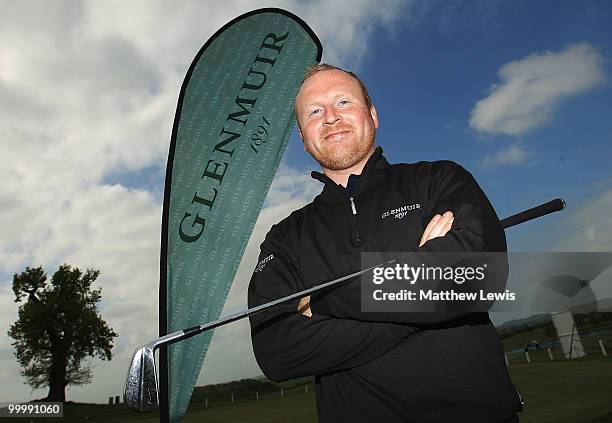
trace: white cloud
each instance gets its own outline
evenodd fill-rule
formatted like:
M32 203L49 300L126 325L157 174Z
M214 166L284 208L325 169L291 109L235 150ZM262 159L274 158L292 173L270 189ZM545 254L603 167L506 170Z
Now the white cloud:
M43 265L50 274L63 262L83 268L94 267L103 271L98 281L103 290L102 316L119 333L112 362L94 360L94 383L69 391L70 400L103 402L111 395L120 395L129 358L135 347L156 337L161 204L150 191L126 188L126 180L114 185L104 183L110 176L148 168L164 168L177 98L186 70L205 40L227 21L254 8L272 6L285 8L304 18L320 36L325 47L325 60L354 68L367 53L372 32L379 27L389 28L401 15L402 2L395 0L377 3L366 1L262 2L224 1L222 9L201 1L135 1L102 1L11 2L3 5L0 21L0 138L2 149L0 172L0 275L12 275L30 265ZM286 168L280 170L258 221L228 300L226 310L242 308L246 305L246 288L262 240L269 227L309 200L320 187L300 172ZM259 373L252 356L246 321L217 330L206 365L205 384ZM21 380L6 331L17 315L8 276L0 281L0 355L1 369L0 399L24 399L44 396L44 391L31 392Z
M602 252L608 252L612 251L612 219L610 219L609 213L612 208L612 189L608 188L597 195L591 200L575 211L571 215L563 224L562 230L568 234L559 245L556 246L555 250L560 251Z
M559 52L549 52L535 53L524 58L504 65L498 73L501 82L490 87L487 97L477 102L471 113L470 126L478 131L493 134L521 135L533 130L547 122L552 116L556 108L563 100L583 93L605 82L606 78L602 55L594 46L585 43L571 45Z
M0 283L0 378L4 381L11 381L7 383L0 384L0 398L4 401L17 401L26 398L30 390L24 385L22 385L22 379L19 373L20 368L13 354L14 350L11 345L12 339L8 337L7 332L10 326L17 318L17 308L14 302L14 296L10 284L3 280Z
M484 158L481 163L484 167L491 167L501 165L518 165L526 163L530 156L530 153L519 143L517 142L502 148L495 153L489 155Z
M402 18L408 18L406 10L411 6L412 1L391 0L374 2L367 0L336 0L332 1L298 2L287 2L288 9L304 19L312 28L321 40L324 47L323 61L342 66L358 68L361 62L368 52L368 42L373 31L377 28L384 28L393 32L393 26Z
M112 362L93 360L95 383L76 388L68 393L71 400L103 402L108 396L120 395L125 374L132 353L135 348L157 337L158 299L159 240L161 208L151 203L151 196L145 192L130 192L120 185L98 187L95 202L88 199L76 200L63 210L64 219L52 223L56 225L50 228L51 238L42 249L40 262L51 263L59 259L81 268L93 267L102 269L102 275L95 284L103 288L102 317L119 333ZM311 200L321 188L320 183L293 169L282 167L272 185L267 200L268 206L261 213L248 244L224 308L224 315L247 308L246 295L248 284L259 254L259 247L270 227ZM216 330L199 381L202 385L258 375L260 371L252 353L248 319ZM13 296L9 283L0 285L1 321L8 325L0 334L0 360L8 364L3 370L9 380L20 380L19 369L13 357L9 339L6 333L9 324L17 319L16 306L12 301ZM25 385L1 384L0 398L30 399L45 396L46 390L31 392ZM56 269L47 269L50 274Z

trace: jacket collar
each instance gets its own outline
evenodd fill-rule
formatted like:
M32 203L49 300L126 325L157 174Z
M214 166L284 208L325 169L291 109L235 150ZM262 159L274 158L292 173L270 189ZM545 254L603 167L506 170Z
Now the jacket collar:
M362 186L367 179L369 173L373 170L383 169L389 167L390 165L382 154L383 150L381 146L377 146L365 165L359 179L359 185ZM323 193L327 192L332 193L332 192L345 194L345 187L335 183L333 180L323 173L316 171L311 171L311 177L325 184Z

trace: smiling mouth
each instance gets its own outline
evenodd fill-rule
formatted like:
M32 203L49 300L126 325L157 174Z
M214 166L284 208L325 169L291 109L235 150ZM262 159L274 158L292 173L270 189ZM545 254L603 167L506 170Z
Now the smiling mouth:
M351 131L339 131L327 135L323 138L326 140L328 140L332 138L344 136L350 132Z

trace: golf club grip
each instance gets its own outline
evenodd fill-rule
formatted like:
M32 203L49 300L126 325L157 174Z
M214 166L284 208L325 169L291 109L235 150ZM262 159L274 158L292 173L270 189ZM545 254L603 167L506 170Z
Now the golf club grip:
M548 214L559 211L564 209L566 202L562 199L558 198L553 200L503 219L500 222L503 228L505 229Z

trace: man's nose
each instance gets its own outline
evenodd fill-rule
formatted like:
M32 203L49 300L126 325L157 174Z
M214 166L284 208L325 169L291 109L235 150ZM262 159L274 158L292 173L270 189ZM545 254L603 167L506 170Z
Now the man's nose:
M324 111L324 116L323 123L327 125L332 125L336 123L341 120L342 120L342 117L340 113L333 107L326 107Z

